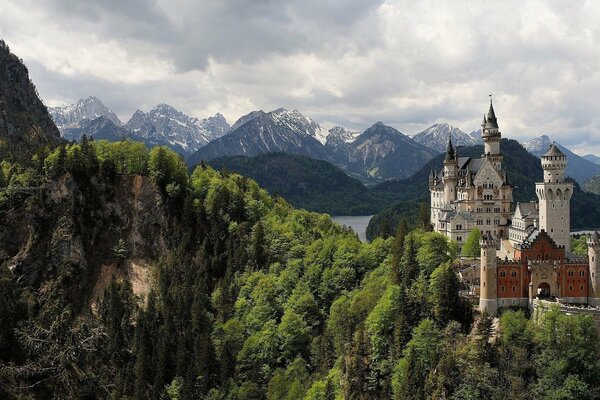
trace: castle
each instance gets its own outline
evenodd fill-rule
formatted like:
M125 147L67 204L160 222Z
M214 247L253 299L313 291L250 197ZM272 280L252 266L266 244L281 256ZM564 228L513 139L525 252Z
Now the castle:
M500 150L501 134L491 100L489 110L482 120L482 135L484 146L484 153L480 158L460 157L449 138L442 172L432 171L429 177L429 186L431 197L431 223L435 230L456 241L461 249L469 232L477 228L481 231L480 296L480 310L494 314L500 306L529 306L536 297L553 297L567 303L579 303L600 306L600 236L597 231L588 239L588 257L577 257L570 252L570 201L573 191L573 183L565 181L566 157L554 143L541 158L543 181L535 184L538 202L517 203L513 210L512 195L514 190L502 165L503 157Z

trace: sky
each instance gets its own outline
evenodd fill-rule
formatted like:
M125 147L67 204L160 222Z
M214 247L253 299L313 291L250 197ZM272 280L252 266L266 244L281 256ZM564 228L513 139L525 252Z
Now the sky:
M379 120L407 134L414 134L437 122L447 122L467 132L478 129L492 93L502 136L523 141L544 134L581 154L600 152L600 1L510 1L278 0L113 0L91 1L69 0L0 0L0 36L29 68L30 76L47 106L61 106L94 94L126 122L136 109L146 111L163 102L201 119L221 112L231 125L237 118L254 110L296 109L326 127L338 125L361 131Z

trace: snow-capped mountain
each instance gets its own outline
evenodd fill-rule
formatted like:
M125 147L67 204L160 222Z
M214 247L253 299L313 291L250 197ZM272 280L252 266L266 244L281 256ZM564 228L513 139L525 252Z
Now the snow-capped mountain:
M215 116L201 120L187 115L166 104L159 104L147 113L137 110L125 126L137 136L150 140L168 143L180 149L186 153L190 154L211 141L224 135L230 128L225 119L222 115L217 113Z
M239 118L231 127L231 131L235 130L246 123L254 119L262 116L266 114L263 110L259 110L257 111L253 111Z
M343 127L339 126L334 126L333 128L329 129L325 144L328 145L333 146L337 145L350 143L356 139L362 132L356 131L351 131Z
M211 160L222 156L245 155L250 156L262 153L277 152L286 152L300 154L319 159L328 159L327 154L322 143L319 139L324 140L326 135L321 127L309 118L307 118L297 111L288 111L281 108L267 113L260 111L254 112L242 117L233 125L234 129L224 136L211 142L202 148L191 157L189 163L194 164L204 160Z
M600 165L594 163L574 153L567 148L557 143L555 143L560 150L567 156L567 160L566 175L571 177L580 183L583 183L600 173ZM553 142L551 138L545 134L522 143L523 147L532 154L539 157L545 153Z
M453 126L447 123L436 124L413 136L412 139L438 152L442 152L445 151L449 135L452 135L453 144L459 146L470 146L478 144L480 143L472 136Z
M86 99L79 99L76 103L63 107L49 107L48 110L56 125L62 133L68 128L78 128L80 123L85 120L90 121L102 116L106 117L116 126L121 127L123 124L112 110L107 107L96 97L91 96Z
M381 122L377 122L357 137L345 147L339 146L333 162L343 167L350 174L368 182L378 182L390 179L406 178L417 172L423 165L437 154L435 151L415 141L394 128L386 125Z

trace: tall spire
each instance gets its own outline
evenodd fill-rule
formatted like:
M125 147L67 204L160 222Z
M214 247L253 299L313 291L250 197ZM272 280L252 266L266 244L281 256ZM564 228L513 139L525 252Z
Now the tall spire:
M449 134L449 137L446 150L446 155L445 160L448 161L454 160L455 156L455 151L451 141L451 134Z
M498 129L497 118L496 118L494 109L493 107L492 96L490 93L490 105L488 113L486 118L485 119L485 128Z

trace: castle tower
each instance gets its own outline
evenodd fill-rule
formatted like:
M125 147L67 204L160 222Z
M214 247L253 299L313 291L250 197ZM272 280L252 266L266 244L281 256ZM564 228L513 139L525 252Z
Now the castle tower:
M573 184L570 182L565 182L564 176L567 162L566 157L553 142L547 152L541 156L541 162L544 173L543 182L536 183L536 194L539 200L539 225L540 229L544 229L555 242L556 244L564 246L566 251L570 253L570 201L573 191Z
M501 135L490 95L490 107L487 115L484 114L482 125L482 138L484 142L484 156L489 156L494 165L497 170L501 170L502 156L500 153L500 145Z
M587 242L588 247L589 267L589 274L590 283L589 287L588 304L595 306L600 306L600 235L596 230L590 237Z
M481 250L480 277L480 297L479 308L481 312L486 312L491 315L495 314L498 308L497 291L497 266L496 243L492 236L488 232L487 236L483 236L480 242Z
M456 187L458 176L458 157L456 152L452 144L450 135L448 142L446 152L446 156L444 162L443 180L444 188L444 199L445 203L450 204L456 200Z

